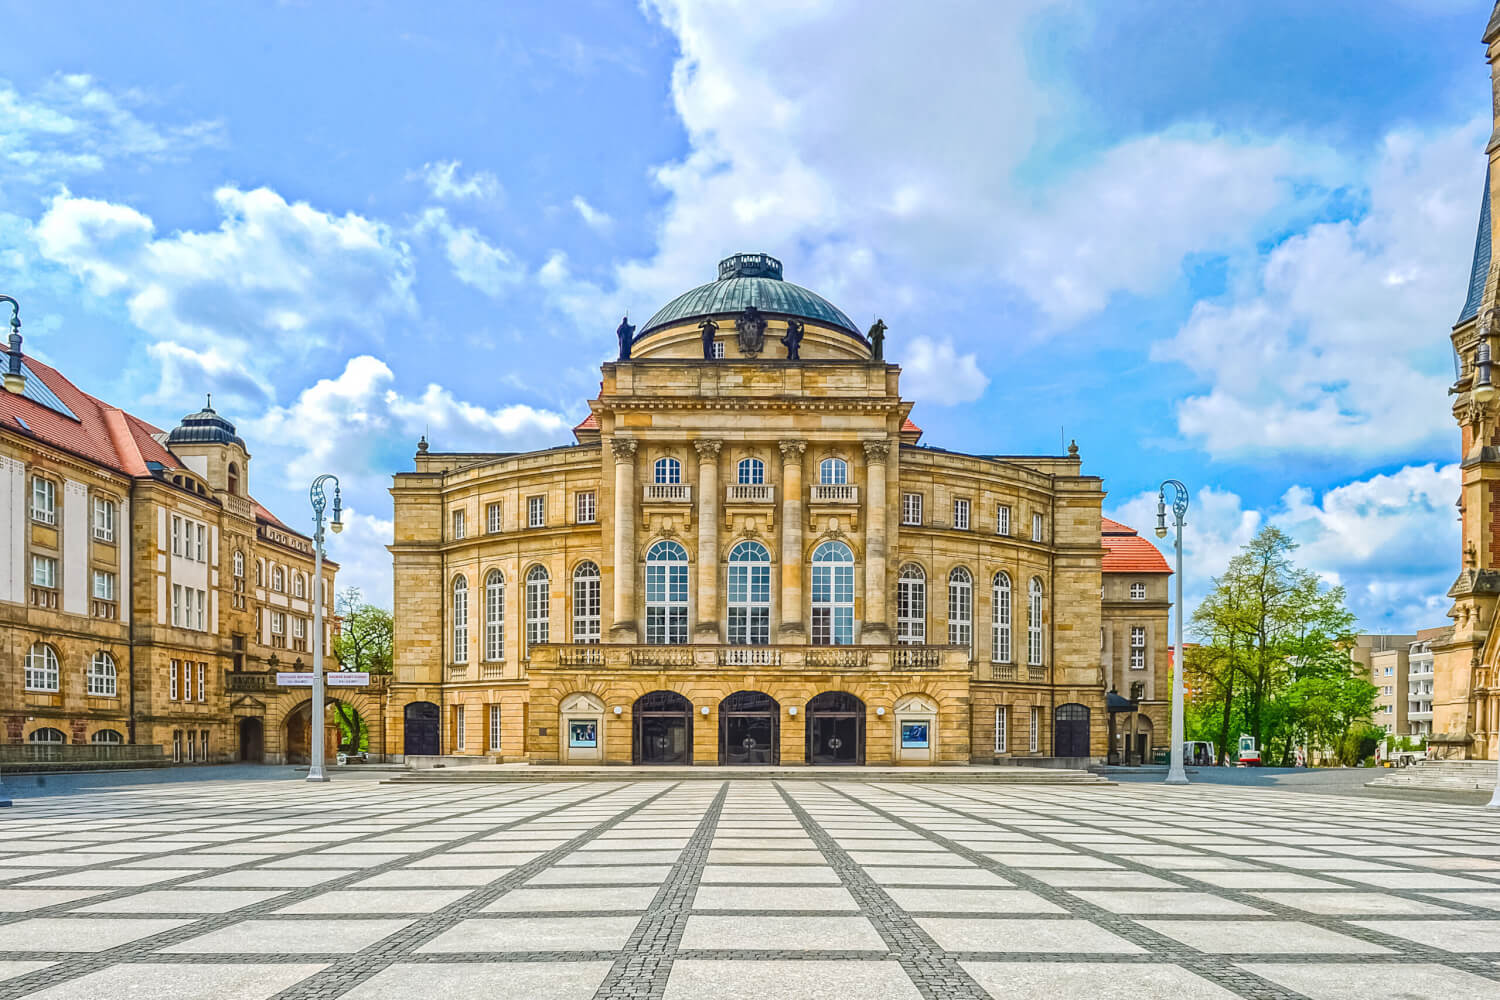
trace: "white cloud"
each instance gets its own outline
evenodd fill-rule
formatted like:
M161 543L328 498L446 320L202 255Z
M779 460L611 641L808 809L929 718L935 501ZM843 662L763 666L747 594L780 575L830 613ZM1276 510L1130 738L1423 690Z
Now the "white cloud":
M393 559L386 547L392 543L394 523L392 518L371 514L346 503L343 515L345 528L339 535L327 535L327 552L330 559L339 563L338 590L351 586L360 587L365 602L389 609L393 608Z
M974 353L958 354L950 337L937 342L925 336L919 336L908 343L900 361L903 376L902 385L904 392L914 399L940 405L949 405L976 400L982 395L990 379L980 370Z
M456 278L493 298L498 298L520 281L525 270L508 251L491 244L473 228L452 224L443 208L429 208L422 215L413 232L420 234L433 232L442 240L446 257Z
M1346 586L1350 605L1364 630L1405 630L1445 624L1449 599L1444 595L1456 573L1460 536L1454 503L1459 491L1459 466L1426 464L1349 482L1318 494L1298 484L1288 488L1277 502L1261 510L1245 508L1238 494L1209 486L1192 495L1184 536L1185 602L1191 613L1211 586L1211 578L1223 572L1232 556L1267 522L1281 528L1300 544L1292 560L1330 582ZM1131 496L1106 515L1130 525L1159 545L1171 564L1173 537L1158 541L1154 536L1156 493Z
M581 196L575 194L571 203L587 226L599 232L609 231L613 224L613 219L606 213L595 208Z
M1370 175L1368 212L1358 221L1319 223L1280 242L1259 260L1254 272L1218 301L1200 301L1176 336L1153 346L1153 359L1183 363L1207 384L1206 391L1182 399L1177 408L1179 430L1216 456L1286 452L1351 453L1367 457L1402 456L1428 448L1445 450L1453 432L1445 392L1453 377L1446 334L1462 302L1479 201L1482 158L1478 154L1489 127L1477 121L1433 135L1399 131L1386 137Z
M480 170L463 175L460 171L461 163L456 160L426 163L414 176L421 179L433 197L440 200L455 201L471 200L496 202L503 198L503 189L497 177L491 172Z

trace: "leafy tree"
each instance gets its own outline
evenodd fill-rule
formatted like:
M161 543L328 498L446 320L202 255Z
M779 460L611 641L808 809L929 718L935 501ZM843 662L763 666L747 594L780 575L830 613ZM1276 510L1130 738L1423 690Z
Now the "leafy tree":
M336 610L339 617L339 629L333 645L341 670L388 674L392 672L393 654L393 619L390 611L364 602L361 589L351 586L341 591L336 600ZM368 725L351 705L335 699L332 704L341 733L341 745L353 751L368 750Z

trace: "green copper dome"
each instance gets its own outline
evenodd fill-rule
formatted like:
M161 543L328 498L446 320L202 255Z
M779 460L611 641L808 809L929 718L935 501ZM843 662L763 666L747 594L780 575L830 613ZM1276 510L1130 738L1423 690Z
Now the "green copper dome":
M841 329L863 341L852 320L839 309L812 291L782 279L782 263L767 254L736 254L719 262L719 280L700 286L680 295L656 312L634 337L637 342L656 329L702 318L733 316L752 305L771 318L791 317Z

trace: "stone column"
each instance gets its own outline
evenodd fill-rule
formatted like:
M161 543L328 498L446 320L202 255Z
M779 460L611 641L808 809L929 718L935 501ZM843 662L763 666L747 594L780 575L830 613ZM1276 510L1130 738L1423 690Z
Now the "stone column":
M717 518L718 508L717 464L722 442L714 439L698 439L694 443L699 456L699 495L698 568L696 642L720 643L719 624Z
M802 463L806 445L804 440L780 441L783 466L782 540L780 565L781 571L781 621L778 632L781 641L800 644L807 641L802 595L803 559L803 510Z
M866 456L867 490L866 508L865 585L864 613L860 641L864 644L889 644L892 640L886 617L887 512L886 493L887 468L890 446L888 439L863 441Z
M613 573L613 620L610 628L611 642L634 643L639 641L635 618L635 572L634 531L636 516L636 493L634 462L637 445L635 439L615 437L610 441L615 459Z

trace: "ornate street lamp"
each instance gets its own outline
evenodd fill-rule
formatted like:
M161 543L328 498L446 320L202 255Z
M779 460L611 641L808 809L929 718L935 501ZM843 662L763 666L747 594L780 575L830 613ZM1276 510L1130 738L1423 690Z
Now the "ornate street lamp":
M1171 718L1171 741L1169 770L1164 783L1173 785L1188 784L1183 760L1184 740L1184 685L1185 663L1183 643L1183 622L1185 610L1183 603L1183 530L1189 502L1188 491L1180 481L1170 479L1162 483L1159 492L1156 533L1158 538L1166 538L1167 531L1165 490L1170 486L1174 491L1172 507L1175 518L1176 589L1175 658L1173 669Z
M307 780L311 782L324 782L328 780L324 770L324 729L323 610L324 600L322 575L324 532L323 514L326 504L325 483L332 481L334 488L331 527L336 534L342 531L340 493L338 479L329 473L317 477L311 485L310 497L315 523L314 544L315 548L313 648L313 671L310 749L310 766Z

